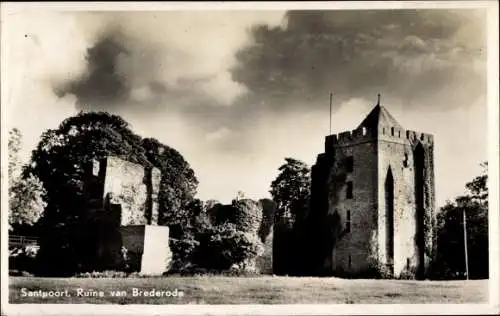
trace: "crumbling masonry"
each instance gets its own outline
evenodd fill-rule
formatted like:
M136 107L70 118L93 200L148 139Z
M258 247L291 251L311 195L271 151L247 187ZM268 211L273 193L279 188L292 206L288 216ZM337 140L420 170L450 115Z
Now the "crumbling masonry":
M435 199L433 153L434 142L432 135L404 129L383 106L378 103L355 130L327 136L325 140L325 152L318 155L316 164L312 167L311 225L317 227L316 231L311 233L310 242L325 245L314 250L310 257L309 274L330 274L342 276L368 276L375 272L382 273L391 277L400 277L404 275L423 279L430 260L434 255Z
M93 233L97 245L96 266L101 269L125 269L150 275L161 274L166 271L171 255L169 247L169 228L165 226L158 226L158 205L157 201L161 176L161 172L156 168L145 168L141 165L129 162L116 157L110 156L104 159L91 161L85 172L85 183L84 192L87 203L87 215L90 221L97 223L98 230Z

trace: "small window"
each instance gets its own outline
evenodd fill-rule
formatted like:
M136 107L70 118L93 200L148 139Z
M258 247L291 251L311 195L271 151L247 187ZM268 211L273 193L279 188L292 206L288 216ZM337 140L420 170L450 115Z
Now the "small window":
M350 210L348 210L346 216L346 232L350 232L351 230L351 214Z
M382 128L382 134L385 134L385 128Z
M395 131L394 127L391 127L391 136L394 136L395 132Z
M351 268L352 264L352 260L351 255L350 253L348 256L348 267Z
M353 185L352 181L351 181L347 182L346 198L348 199L352 199L353 197Z
M405 152L404 157L403 164L405 168L408 167L408 154L406 153Z
M367 133L367 131L366 127L362 127L362 134L364 137Z
M346 171L349 172L353 172L353 158L352 156L348 156L346 159Z
M406 267L408 271L410 268L410 258L407 258L406 261Z

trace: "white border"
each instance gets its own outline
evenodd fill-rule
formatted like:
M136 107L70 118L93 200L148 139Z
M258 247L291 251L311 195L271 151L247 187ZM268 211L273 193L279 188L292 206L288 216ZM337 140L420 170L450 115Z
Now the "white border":
M2 228L1 233L1 271L2 279L1 288L2 314L37 314L52 315L56 314L73 315L85 313L113 315L148 314L188 315L211 314L230 314L234 315L247 314L272 315L285 314L312 314L316 315L333 314L493 314L499 313L499 222L499 133L499 91L498 10L498 1L403 1L311 2L177 2L162 3L142 2L129 3L119 2L87 2L45 3L41 2L23 3L1 3L1 15L3 21L5 15L28 10L95 11L208 10L278 10L303 9L390 9L413 8L417 9L432 8L488 8L488 117L489 203L490 277L489 286L490 304L395 304L365 305L205 305L109 305L65 304L5 304L8 300L8 258L4 254L8 253L7 245L8 237L6 208L7 210L7 181L4 171L7 167L7 135L5 113L5 106L1 106L1 156L2 160L1 187ZM4 89L5 85L2 70L1 104L6 104ZM2 40L1 53L1 70L5 69L4 49L5 44Z

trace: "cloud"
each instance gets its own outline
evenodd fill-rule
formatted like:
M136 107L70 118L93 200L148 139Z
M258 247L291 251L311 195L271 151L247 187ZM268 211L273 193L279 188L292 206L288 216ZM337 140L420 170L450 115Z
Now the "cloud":
M55 93L60 96L71 94L76 96L78 107L82 109L92 109L125 110L129 108L145 110L153 110L175 104L186 104L209 101L212 105L230 106L235 99L247 91L245 86L233 80L229 71L234 61L233 53L249 39L245 31L246 27L259 22L279 21L280 13L269 14L261 16L251 12L237 13L230 15L215 12L211 13L159 12L130 13L117 13L81 14L76 18L83 27L98 20L103 28L96 32L85 55L85 71L69 79L65 78L56 82L54 89Z
M224 127L222 127L214 132L207 134L206 139L209 141L214 141L224 139L230 136L231 135L231 131L228 129Z
M296 102L274 102L276 109L293 106L309 107L317 103L311 101L322 99L333 91L339 103L352 98L362 98L372 101L379 92L385 97L404 101L408 107L415 103L424 108L438 107L442 110L447 107L467 106L485 93L486 85L485 29L483 24L486 12L467 10L382 10L358 11L291 11L287 13L287 22L285 26L255 26L252 31L254 43L243 48L237 53L237 66L233 68L233 78L264 99L291 100ZM436 104L445 94L448 102L444 104Z

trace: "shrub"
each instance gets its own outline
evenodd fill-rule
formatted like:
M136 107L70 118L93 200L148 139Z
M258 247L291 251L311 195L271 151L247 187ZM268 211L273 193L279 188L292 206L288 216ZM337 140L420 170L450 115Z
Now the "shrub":
M173 256L169 266L169 271L176 272L180 272L192 265L193 256L194 252L200 243L191 236L189 235L180 240L176 239L171 239L170 245Z
M16 248L10 251L9 256L9 270L16 270L20 273L28 273L30 274L35 272L36 268L36 257L38 252L38 248L30 246L25 246L27 247Z
M243 232L238 230L235 224L224 224L208 230L201 236L200 245L195 254L195 262L198 267L214 270L228 270L234 265L243 266L248 265L249 261L256 258L258 254L262 251L262 245L257 235Z
M98 271L88 272L78 273L73 277L80 278L125 278L129 275L126 272L122 271L107 270L105 271Z

